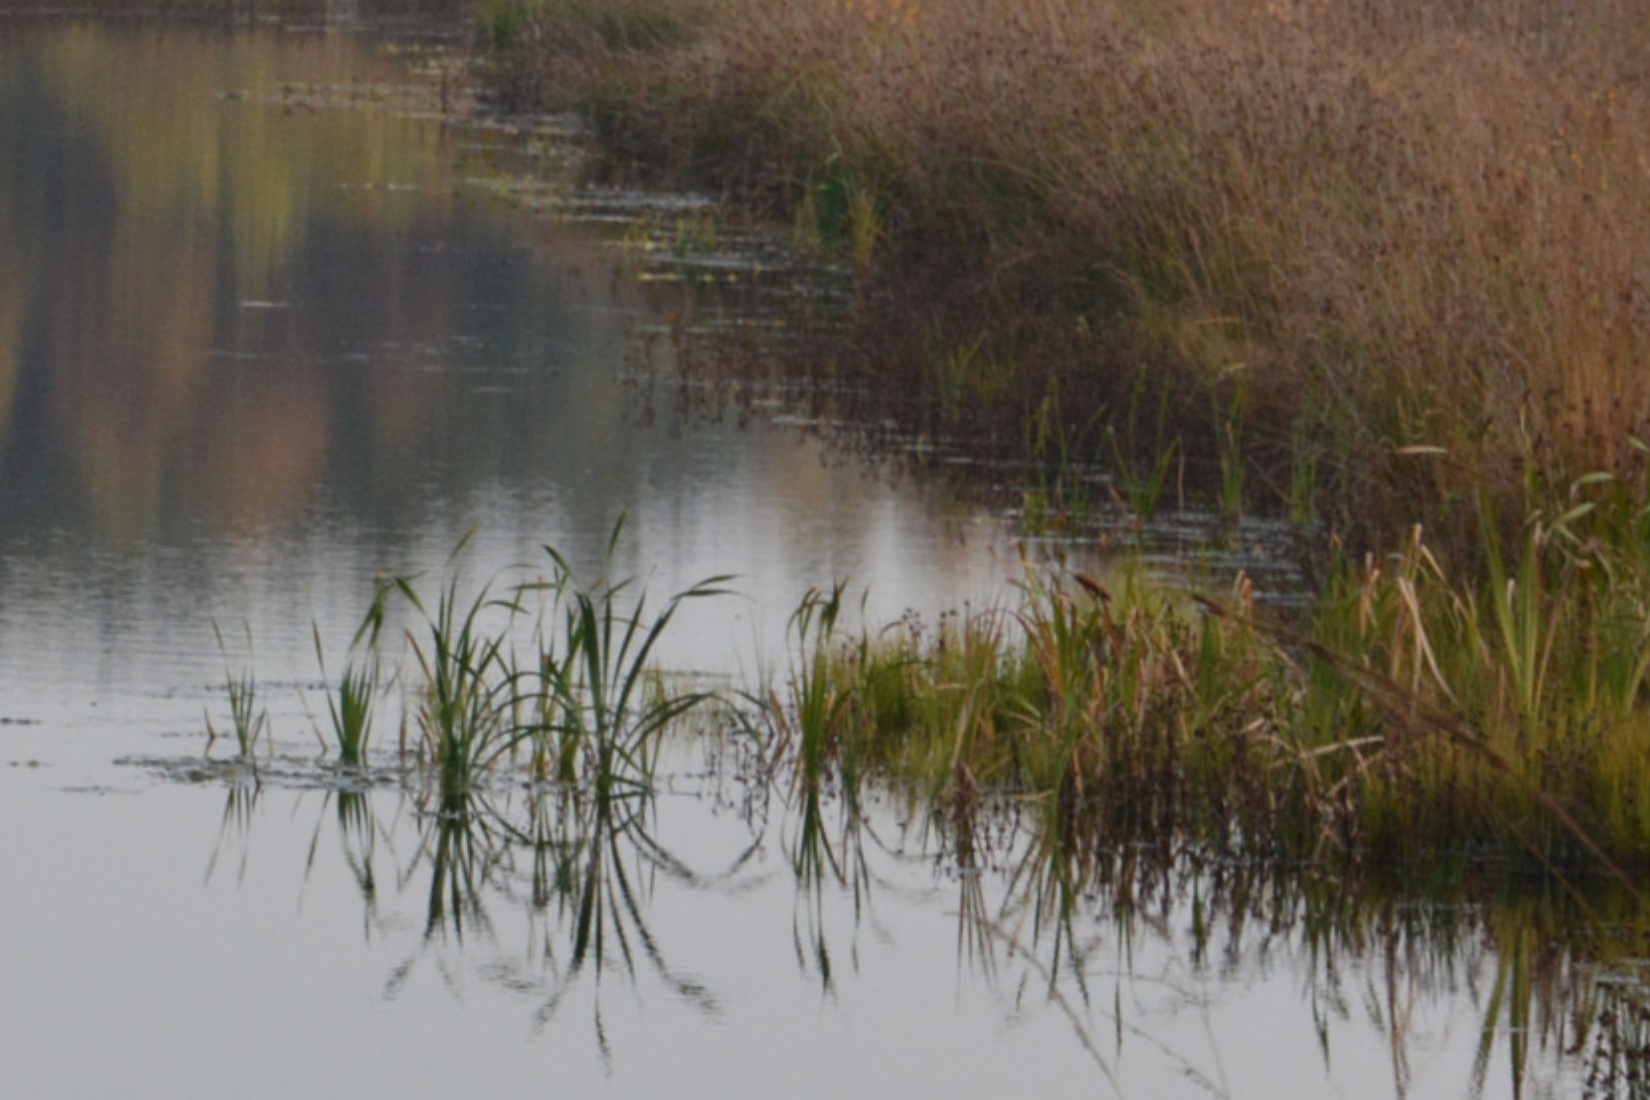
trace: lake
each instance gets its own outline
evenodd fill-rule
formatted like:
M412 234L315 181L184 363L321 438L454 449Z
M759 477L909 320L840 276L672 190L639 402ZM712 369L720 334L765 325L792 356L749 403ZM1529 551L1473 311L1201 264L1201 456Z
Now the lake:
M9 841L0 850L0 1057L6 1093L29 1097L438 1095L459 1090L679 1096L1402 1097L1640 1095L1645 1010L1635 970L1593 965L1539 931L1569 919L1557 887L1442 900L1388 892L1355 900L1279 871L1184 860L1165 870L1118 852L1073 880L1047 861L1010 804L961 852L913 797L881 789L808 807L755 773L746 739L722 724L680 734L663 749L650 813L618 823L553 790L505 777L454 820L397 764L340 779L318 744L327 709L316 646L338 661L384 573L440 582L455 551L468 584L544 570L548 544L580 571L614 570L657 599L724 573L732 594L686 606L657 655L672 678L756 690L782 666L787 622L807 592L846 579L872 625L1007 600L1023 558L1096 560L1094 545L1027 543L1011 518L960 502L941 483L836 447L801 405L702 402L683 390L671 326L760 322L811 276L780 261L653 262L649 220L698 200L581 191L565 124L449 118L468 94L451 21L374 21L341 4L332 19L194 22L0 15L0 822ZM273 741L259 783L223 765L229 678L254 675ZM545 854L571 850L600 890L571 889Z

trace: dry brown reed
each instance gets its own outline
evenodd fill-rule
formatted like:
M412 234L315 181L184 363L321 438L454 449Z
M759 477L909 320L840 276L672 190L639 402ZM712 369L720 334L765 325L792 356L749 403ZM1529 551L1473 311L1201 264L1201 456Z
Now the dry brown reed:
M933 306L919 336L928 351L985 344L1038 384L1057 371L1076 395L1085 376L1150 374L1180 396L1192 461L1213 451L1208 410L1242 393L1252 492L1279 493L1305 465L1318 506L1347 529L1382 537L1421 517L1468 545L1478 532L1471 499L1487 493L1521 516L1531 487L1564 486L1591 469L1642 479L1643 461L1628 441L1650 421L1650 165L1638 139L1650 123L1649 27L1634 4L1411 2L1050 0L1033 6L1001 0L632 0L630 8L675 10L694 30L666 49L588 48L575 57L521 51L506 83L514 94L585 110L624 169L650 167L794 216L874 268L869 285L909 283ZM541 42L567 4L528 4ZM909 358L913 344L890 337L894 354ZM943 294L968 300L948 314Z

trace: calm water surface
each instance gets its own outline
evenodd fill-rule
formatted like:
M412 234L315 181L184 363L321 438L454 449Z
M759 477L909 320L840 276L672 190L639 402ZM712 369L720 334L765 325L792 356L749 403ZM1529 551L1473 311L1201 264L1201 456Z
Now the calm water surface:
M428 813L415 791L328 789L314 766L315 632L340 652L382 571L438 575L466 531L471 577L539 559L546 542L593 571L616 521L629 516L616 567L662 595L711 574L735 573L738 595L691 609L663 655L670 668L749 685L772 663L788 615L806 589L850 576L877 621L1001 598L1019 551L1001 525L827 453L791 426L677 416L667 354L641 338L672 305L625 274L613 233L500 205L477 166L497 159L497 132L443 125L405 84L422 45L334 27L221 29L0 18L0 831L0 1075L5 1095L239 1097L560 1093L567 1096L1576 1096L1582 1067L1560 1055L1574 1033L1497 1008L1503 967L1470 909L1446 948L1402 921L1375 915L1336 935L1307 930L1270 886L1210 927L1216 872L1164 880L1126 913L1088 883L1060 923L1036 899L1059 896L1001 869L1032 866L1025 836L1004 835L982 867L959 868L906 804L825 808L831 855L821 872L783 799L741 783L731 747L709 736L673 745L648 835L589 827L620 890L599 905L609 938L575 967L574 918L535 875L530 839L547 809L519 791L495 790L462 829ZM259 791L189 770L205 747L205 714L226 711L215 626L258 676L283 762Z

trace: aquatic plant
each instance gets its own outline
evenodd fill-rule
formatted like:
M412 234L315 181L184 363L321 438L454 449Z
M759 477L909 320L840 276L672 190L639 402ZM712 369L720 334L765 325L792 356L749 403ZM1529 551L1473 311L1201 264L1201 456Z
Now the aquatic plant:
M854 759L842 742L842 721L853 696L847 685L831 675L837 640L837 624L843 609L846 581L839 581L827 592L810 588L790 618L789 632L795 662L787 681L788 700L770 692L762 714L770 726L771 752L776 759L794 757L798 765L793 775L801 787L816 787L826 779L828 767L842 762L851 778Z
M474 790L488 772L507 760L524 758L535 776L590 788L598 798L616 797L622 789L646 789L658 736L711 695L669 687L652 666L656 647L683 603L721 594L728 577L711 577L673 595L657 613L649 612L645 594L631 599L629 581L580 582L561 553L548 546L549 574L514 580L504 576L470 588L461 566L469 536L454 548L432 605L420 591L420 577L380 577L371 603L351 643L350 662L328 698L329 717L343 764L363 766L381 686L381 635L392 602L404 604L414 618L405 635L417 675L396 675L407 683L419 759L430 767L443 793L456 797ZM234 682L231 699L250 714L250 686ZM621 520L607 546L610 561L622 529ZM326 673L318 631L315 644Z
M724 594L728 576L709 577L672 596L658 613L649 616L644 595L629 601L629 582L603 578L581 586L567 560L552 547L545 547L551 566L549 578L522 585L516 591L517 602L533 593L548 599L547 628L537 636L541 646L531 680L516 676L517 704L526 704L528 720L503 739L493 755L527 741L533 744L536 767L550 766L560 782L589 784L600 798L614 795L617 786L645 784L651 772L650 756L660 735L692 709L712 698L703 691L671 691L651 676L651 661L658 643L683 603ZM608 543L609 561L622 529L621 519Z
M442 791L455 797L471 789L489 760L515 740L514 706L517 677L510 648L512 624L523 608L516 596L494 597L486 584L471 598L462 597L462 573L456 566L469 537L465 537L449 558L447 579L440 589L434 611L428 611L411 578L397 577L391 583L424 619L422 636L412 632L408 637L421 675L416 721L424 749L437 771Z
M798 612L788 693L759 697L771 752L789 761L788 784L803 795L837 781L849 798L870 775L912 784L933 796L939 816L960 815L980 796L1015 794L1034 800L1065 845L1193 842L1236 855L1418 867L1437 861L1492 857L1547 868L1588 864L1618 876L1622 865L1650 860L1650 763L1642 744L1648 574L1643 564L1599 556L1612 539L1589 540L1577 525L1598 517L1594 508L1557 525L1570 536L1533 539L1517 584L1494 582L1482 597L1460 587L1416 532L1403 553L1342 563L1310 619L1292 622L1259 606L1245 577L1225 597L1175 596L1135 570L1065 580L1029 572L1015 608L994 608L841 641L833 631L841 593L812 593ZM1550 603L1540 578L1584 566L1594 578L1562 604ZM1523 610L1502 601L1532 599Z
M350 643L350 655L335 687L328 692L327 701L331 727L338 748L340 763L345 767L358 767L365 764L372 730L372 720L380 682L381 667L378 648L385 617L387 599L397 588L392 582L380 577L375 584L375 597ZM324 650L318 626L314 630L314 644L323 679L327 678Z
M226 668L224 687L228 700L230 716L230 728L235 740L239 758L257 774L256 748L259 740L268 734L268 713L259 706L257 681L250 667L252 644L250 627L246 627L248 656L247 665L237 669L231 659L220 629L214 622L213 631ZM208 735L207 752L219 736L208 711L205 718Z
M1150 521L1157 516L1171 472L1181 460L1181 437L1171 435L1169 396L1166 390L1157 393L1157 409L1149 441L1140 420L1142 407L1147 395L1148 377L1142 372L1135 379L1128 396L1127 412L1120 426L1109 422L1106 429L1114 477L1121 490L1129 514L1139 520Z
M365 762L371 735L373 706L378 687L379 671L375 659L369 657L364 665L348 664L343 670L333 693L328 695L328 704L333 732L338 744L340 763L346 767L357 767Z

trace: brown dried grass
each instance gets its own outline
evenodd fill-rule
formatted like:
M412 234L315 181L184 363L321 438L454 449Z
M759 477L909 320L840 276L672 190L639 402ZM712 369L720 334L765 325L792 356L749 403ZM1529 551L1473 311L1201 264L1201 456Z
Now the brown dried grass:
M678 7L697 33L669 49L520 53L514 93L587 111L618 164L722 189L771 212L793 212L829 194L855 198L859 222L833 228L874 242L868 286L914 285L892 312L908 318L911 297L935 303L923 342L959 348L986 336L1038 388L1052 372L1080 381L1085 373L1133 379L1142 369L1187 399L1186 451L1212 454L1205 410L1243 391L1254 488L1279 490L1292 466L1311 459L1318 506L1347 529L1388 536L1417 519L1476 538L1475 497L1488 493L1522 516L1531 486L1560 488L1600 468L1642 481L1641 455L1629 442L1650 420L1650 165L1638 137L1650 131L1650 27L1635 4L1433 3L1211 2L945 0L650 0L642 7ZM539 42L556 41L554 4L538 8ZM918 350L896 337L886 341L899 359ZM1122 391L1090 391L1091 405Z

